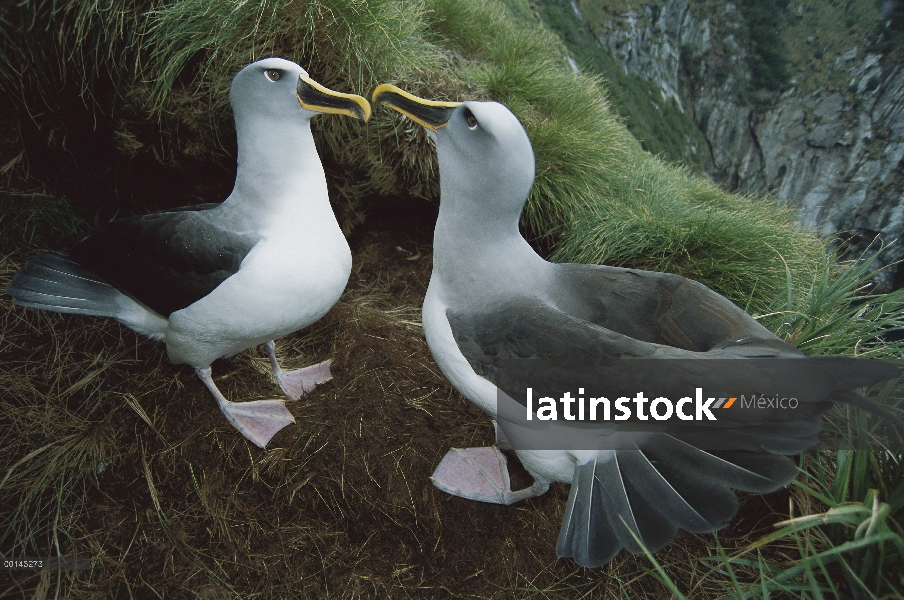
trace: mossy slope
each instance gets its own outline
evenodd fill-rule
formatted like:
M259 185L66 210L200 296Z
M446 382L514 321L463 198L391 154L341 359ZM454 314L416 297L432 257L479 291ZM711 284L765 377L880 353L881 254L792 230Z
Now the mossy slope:
M572 73L559 38L543 27L525 0L377 0L365 3L351 0L242 3L225 0L131 1L115 0L100 13L87 4L68 3L52 11L37 1L4 9L3 18L15 26L7 41L3 88L15 95L22 87L11 75L31 64L31 73L40 73L45 64L90 90L93 75L106 68L116 72L118 111L130 116L119 124L124 149L152 151L176 167L187 156L222 160L232 134L226 92L232 74L253 59L275 54L295 59L327 86L367 95L377 83L391 81L422 95L450 99L489 98L505 103L525 124L537 157L537 177L524 218L531 235L545 239L555 260L608 263L675 271L699 279L753 310L763 309L786 281L786 268L805 281L824 249L816 237L793 226L793 217L770 201L735 197L646 153L609 107L601 79ZM436 198L438 191L435 157L422 130L390 111L378 110L367 126L349 119L321 119L318 124L319 141L341 219L348 229L362 221L367 198L390 195Z

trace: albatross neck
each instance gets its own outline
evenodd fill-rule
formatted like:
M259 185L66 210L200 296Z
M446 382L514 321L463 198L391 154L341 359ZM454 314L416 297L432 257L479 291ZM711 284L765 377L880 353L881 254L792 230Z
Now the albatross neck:
M297 213L311 219L317 211L331 214L324 171L315 146L309 119L249 119L237 124L238 150L236 183L233 191L223 207L254 221L261 215L270 215L276 218L285 218Z
M434 277L439 277L446 288L473 289L475 285L484 290L518 288L546 272L548 265L530 246L518 229L519 214L513 214L509 211L485 210L484 207L498 207L504 203L495 203L492 198L483 198L478 202L443 194L434 236Z

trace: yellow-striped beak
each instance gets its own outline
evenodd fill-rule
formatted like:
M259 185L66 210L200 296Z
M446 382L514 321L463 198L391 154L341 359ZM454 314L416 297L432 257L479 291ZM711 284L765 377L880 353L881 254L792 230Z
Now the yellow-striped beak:
M445 126L454 111L462 103L458 102L450 102L432 101L417 97L390 84L382 84L375 89L372 98L372 102L385 104L430 130L435 131Z
M371 117L371 104L364 98L358 95L338 92L326 88L309 77L302 75L299 79L296 89L298 101L302 108L313 111L332 114L341 114L358 118L366 122Z

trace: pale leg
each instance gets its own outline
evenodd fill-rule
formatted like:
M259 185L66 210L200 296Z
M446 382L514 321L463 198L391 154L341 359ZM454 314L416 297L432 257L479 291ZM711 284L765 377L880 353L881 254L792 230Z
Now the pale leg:
M263 344L268 352L274 374L283 392L292 400L297 400L303 395L313 390L319 384L324 383L332 379L330 368L332 359L300 369L286 372L281 369L275 355L275 344L272 340Z

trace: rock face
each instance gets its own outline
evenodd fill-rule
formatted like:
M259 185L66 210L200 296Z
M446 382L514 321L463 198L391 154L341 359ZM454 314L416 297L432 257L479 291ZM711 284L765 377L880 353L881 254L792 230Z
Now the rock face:
M800 221L824 234L840 234L851 238L854 249L863 249L878 235L886 245L900 239L882 255L884 265L904 258L904 159L904 67L896 57L870 53L857 45L835 58L832 70L848 80L845 90L803 93L793 87L784 92L738 94L738 90L752 90L743 38L733 33L741 28L739 9L732 3L721 4L720 13L704 19L694 14L689 0L667 0L632 9L605 23L594 31L598 41L626 72L649 80L658 86L664 99L673 97L682 111L689 111L710 144L705 169L711 178L740 193L771 193L789 205L800 208ZM904 268L892 267L881 272L879 282L884 291L904 286Z

